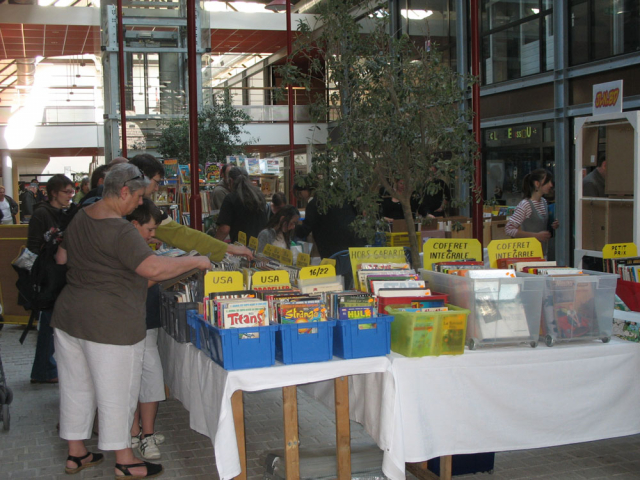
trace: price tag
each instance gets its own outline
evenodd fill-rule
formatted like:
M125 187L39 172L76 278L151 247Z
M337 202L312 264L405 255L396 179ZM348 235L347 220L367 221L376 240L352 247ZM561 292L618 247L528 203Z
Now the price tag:
M487 248L491 268L497 268L497 260L503 258L527 258L538 257L543 258L542 246L538 240L534 238L520 238L514 239L495 240L490 242Z
M335 259L325 258L323 259L321 259L320 265L333 265L335 268L336 262L336 260Z
M299 278L304 280L311 279L330 277L336 276L335 266L330 265L322 265L316 266L306 267L302 268L299 275Z
M280 259L281 263L285 265L292 266L293 264L293 253L292 251L287 249L281 248L280 251Z
M423 245L423 268L431 272L433 263L452 261L474 260L479 261L483 261L482 247L479 241L475 239L449 239L431 238Z
M606 259L616 258L635 257L637 256L637 246L633 243L621 243L617 244L606 244L603 248L603 258Z
M245 232L239 231L238 234L238 242L245 246L247 245L247 237Z
M252 236L251 236L249 240L248 247L254 251L255 253L258 249L258 240L256 237Z
M273 285L290 285L290 281L288 273L282 270L274 270L272 271L255 272L252 277L252 283L253 287L261 287Z
M362 247L360 248L349 248L349 252L353 276L356 285L356 289L360 289L357 272L358 266L363 263L407 263L405 252L403 247Z
M301 267L306 267L310 265L310 263L311 259L309 254L301 253L299 253L297 257L296 264L296 266Z
M239 291L244 289L243 276L241 272L233 271L212 271L205 274L204 281L204 292L205 296L210 293L214 293L230 291Z

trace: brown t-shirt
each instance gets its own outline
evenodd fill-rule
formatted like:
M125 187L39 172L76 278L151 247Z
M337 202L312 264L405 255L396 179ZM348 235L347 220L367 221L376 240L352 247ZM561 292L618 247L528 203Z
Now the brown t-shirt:
M153 253L140 234L131 223L121 218L93 219L81 209L66 230L62 246L68 251L68 261L67 284L56 301L51 325L74 337L98 343L118 345L132 345L144 339L146 334L145 305L148 280L136 274L135 269Z

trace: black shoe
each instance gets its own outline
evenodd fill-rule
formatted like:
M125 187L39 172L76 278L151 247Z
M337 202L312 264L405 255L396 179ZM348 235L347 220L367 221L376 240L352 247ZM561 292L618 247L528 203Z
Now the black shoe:
M116 463L115 468L121 471L124 475L116 475L115 478L117 480L137 480L146 478L150 478L158 476L163 473L163 467L159 464L155 464L147 462L140 462L142 463L131 464L125 465ZM128 468L134 468L136 467L146 467L147 471L146 475L135 475L130 472Z

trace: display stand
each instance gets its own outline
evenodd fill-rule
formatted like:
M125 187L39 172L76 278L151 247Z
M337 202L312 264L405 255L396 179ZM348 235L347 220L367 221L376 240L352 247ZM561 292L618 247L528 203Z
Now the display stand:
M575 199L576 207L576 217L574 266L581 268L583 256L602 258L602 249L605 244L632 242L638 244L640 234L635 221L640 216L640 206L638 202L640 195L640 170L638 166L640 158L640 112L615 113L575 119L576 139ZM607 141L606 146L607 172L605 180L605 197L583 197L582 167L596 167L598 154L598 133L600 128L606 128Z

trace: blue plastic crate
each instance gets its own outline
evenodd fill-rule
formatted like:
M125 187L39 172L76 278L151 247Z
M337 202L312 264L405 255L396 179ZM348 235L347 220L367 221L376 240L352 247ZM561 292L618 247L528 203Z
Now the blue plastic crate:
M187 326L188 328L189 340L196 348L201 349L200 331L200 327L197 316L197 310L188 310L187 313Z
M294 364L327 361L333 358L333 329L335 325L335 320L329 320L331 321L288 324L279 324L280 328L276 335L276 358L284 364ZM312 329L315 329L314 333L305 333Z
M202 331L206 331L206 335L200 335L201 349L214 361L227 370L232 370L272 366L275 362L275 335L280 325L275 325L260 327L253 327L221 329L214 326L203 320L202 315L197 316ZM258 338L247 338L247 335L258 334Z
M333 355L346 359L361 358L386 355L390 353L390 325L393 321L395 317L388 315L381 315L371 318L340 320L336 320L336 325L334 329L333 346ZM372 328L361 328L360 325L376 325Z

